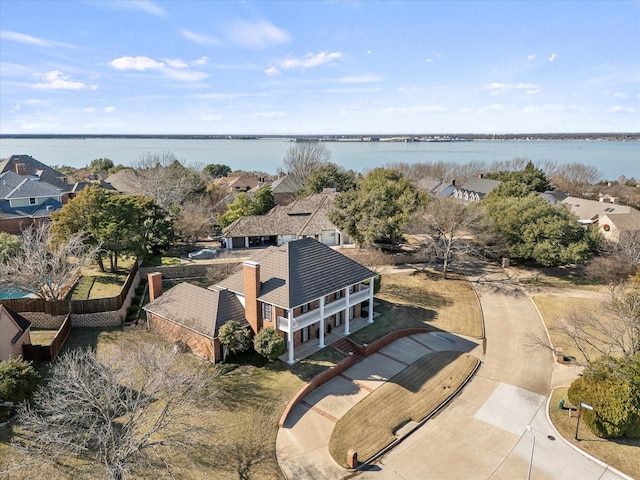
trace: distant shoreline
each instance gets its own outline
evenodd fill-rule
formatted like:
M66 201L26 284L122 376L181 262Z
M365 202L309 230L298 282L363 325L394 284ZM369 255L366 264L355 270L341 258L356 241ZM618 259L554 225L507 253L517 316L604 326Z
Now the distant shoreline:
M293 142L310 141L335 142L457 142L480 141L620 141L640 141L640 133L558 133L536 134L418 134L384 135L365 134L359 135L196 135L174 134L0 134L0 139L130 139L146 139L225 140L264 140L273 139L288 140Z

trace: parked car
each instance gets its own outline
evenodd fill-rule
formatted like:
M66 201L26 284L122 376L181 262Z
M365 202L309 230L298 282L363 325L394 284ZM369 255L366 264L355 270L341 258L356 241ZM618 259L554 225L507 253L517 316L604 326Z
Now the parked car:
M217 250L205 248L206 249L202 249L189 253L188 256L189 258L195 260L201 260L212 259L216 257L218 253Z

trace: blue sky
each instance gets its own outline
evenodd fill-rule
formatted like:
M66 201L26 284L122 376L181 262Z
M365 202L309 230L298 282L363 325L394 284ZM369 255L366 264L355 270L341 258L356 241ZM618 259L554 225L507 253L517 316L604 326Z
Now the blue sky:
M383 1L255 1L70 1L0 0L0 133L241 134L474 133L640 132L640 1L493 1Z

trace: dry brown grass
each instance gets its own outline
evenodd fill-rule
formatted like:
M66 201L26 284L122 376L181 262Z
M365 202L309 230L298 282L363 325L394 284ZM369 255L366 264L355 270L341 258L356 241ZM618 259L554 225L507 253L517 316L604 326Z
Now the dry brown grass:
M588 311L596 315L603 311L603 301L598 299L551 295L539 295L531 297L537 307L546 325L554 347L558 347L562 348L565 356L574 357L576 361L582 364L587 363L583 355L575 346L569 337L558 329L558 320L565 316L575 309ZM607 317L602 313L601 317L604 321Z
M438 352L426 356L413 364L374 391L345 414L336 424L331 436L329 447L330 453L336 462L346 467L347 451L353 447L361 460L366 460L394 441L396 431L410 421L419 422L445 401L466 379L478 362L477 358L457 352Z
M57 331L57 330L32 329L30 329L30 335L31 343L34 345L42 345L46 346L51 345Z
M426 323L436 328L450 332L479 338L482 334L482 319L477 297L471 286L464 276L450 272L448 280L443 280L441 274L427 271L408 273L383 275L381 291L377 294L377 298L400 305L408 306L422 310Z
M564 439L606 463L634 478L640 478L640 439L604 439L596 436L581 422L579 429L579 435L580 441L573 440L575 433L577 419L575 410L572 417L568 417L568 410L561 410L557 408L561 399L567 400L567 388L561 388L555 390L552 396L549 413L553 424Z

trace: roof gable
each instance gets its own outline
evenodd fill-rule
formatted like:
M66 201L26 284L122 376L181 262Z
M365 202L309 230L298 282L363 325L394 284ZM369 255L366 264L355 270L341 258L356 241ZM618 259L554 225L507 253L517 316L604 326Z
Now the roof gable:
M42 180L60 189L64 192L69 191L73 186L65 181L66 175L57 171L45 164L28 155L12 155L10 158L0 162L0 173L11 171L18 174L17 168L21 168L24 172L24 174L36 176Z

